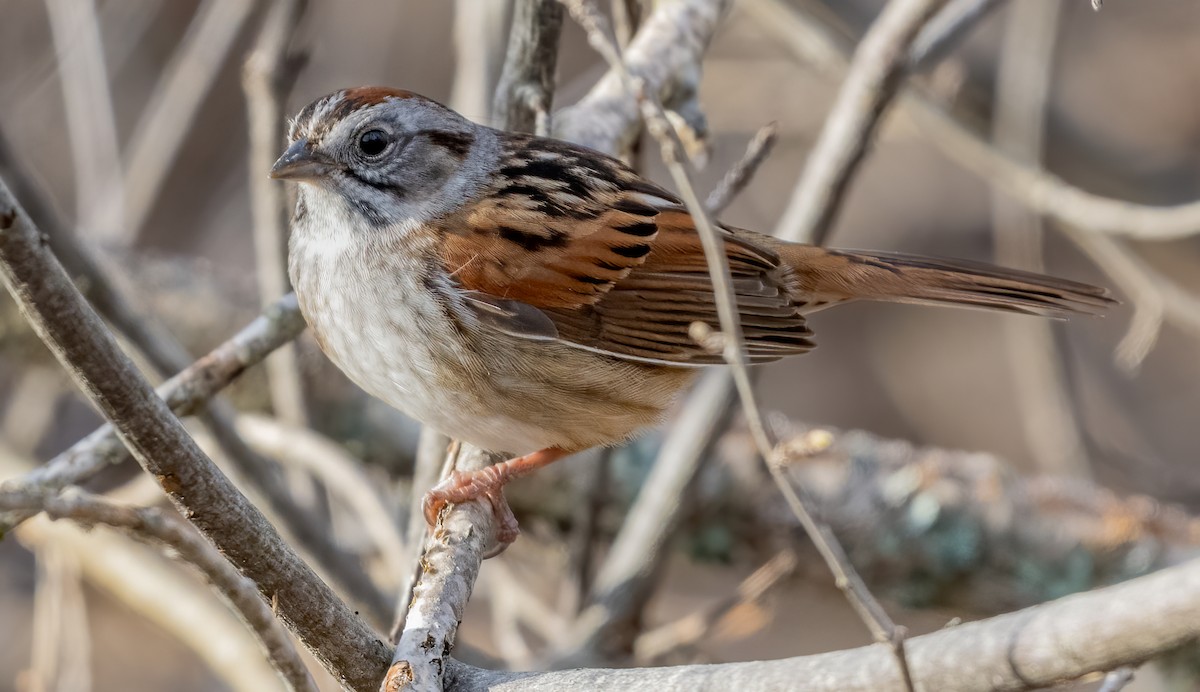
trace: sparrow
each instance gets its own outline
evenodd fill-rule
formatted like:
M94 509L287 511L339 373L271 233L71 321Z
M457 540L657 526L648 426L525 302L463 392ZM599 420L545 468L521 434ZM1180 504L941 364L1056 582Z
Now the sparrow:
M497 511L501 542L514 540L518 530L501 492L506 482L582 449L619 443L656 424L701 368L724 361L690 336L694 322L718 328L716 300L695 222L677 195L646 179L616 158L569 142L488 128L416 93L383 87L358 87L338 91L310 103L290 122L288 146L270 176L300 183L289 243L289 272L302 312L323 352L358 386L408 415L453 438L514 458L478 471L455 474L425 494L424 511L432 526L444 505L486 497ZM1103 288L979 263L882 252L831 249L787 242L763 234L718 223L729 265L749 363L767 363L813 349L810 313L857 300L961 306L1060 318L1072 312L1099 313L1113 301Z

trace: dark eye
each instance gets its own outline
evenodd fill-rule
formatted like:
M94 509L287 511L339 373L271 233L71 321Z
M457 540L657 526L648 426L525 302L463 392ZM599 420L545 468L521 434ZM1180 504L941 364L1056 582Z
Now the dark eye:
M358 142L358 147L363 154L369 157L374 157L379 155L384 152L390 141L390 137L384 131L377 129L364 131L360 136Z

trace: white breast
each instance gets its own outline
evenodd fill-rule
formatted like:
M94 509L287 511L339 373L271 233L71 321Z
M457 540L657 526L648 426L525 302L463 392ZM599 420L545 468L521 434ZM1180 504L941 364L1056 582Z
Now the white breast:
M306 196L307 215L294 226L289 256L290 274L303 313L327 356L361 388L410 416L449 435L488 449L526 453L554 443L542 429L497 413L493 375L477 350L466 344L457 323L446 314L444 299L433 290L430 271L417 252L397 252L410 228L383 229L352 226L353 218L321 193Z

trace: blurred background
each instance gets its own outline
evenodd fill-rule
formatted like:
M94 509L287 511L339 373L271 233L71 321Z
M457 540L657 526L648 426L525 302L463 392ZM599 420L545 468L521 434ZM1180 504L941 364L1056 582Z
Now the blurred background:
M270 3L247 0L0 0L0 129L15 167L43 191L57 213L97 254L138 308L156 317L196 355L208 351L255 316L259 309L250 189L268 171L251 168L243 68ZM860 430L925 446L985 452L1020 473L1092 481L1121 495L1142 494L1192 513L1200 510L1196 417L1199 407L1200 244L1194 237L1168 242L1118 242L1119 252L1139 270L1144 294L1131 296L1069 235L1048 224L1042 252L1032 253L1048 273L1115 288L1124 303L1106 316L1045 325L1022 317L903 306L853 305L814 317L819 348L805 357L765 366L759 378L762 405L796 424ZM1041 157L1048 169L1085 190L1146 204L1184 204L1200 195L1200 4L1175 0L1110 1L1097 13L1085 0L1026 0L1001 6L943 58L917 72L924 85L986 131L997 125L1004 99L1047 86ZM86 664L54 690L210 690L230 684L169 627L129 606L139 588L98 581L72 554L71 541L41 530L6 537L0 549L0 690L50 690L33 673L53 640L75 642ZM404 87L452 106L479 122L492 123L491 96L503 59L510 9L504 0L358 0L352 3L311 0L293 42L308 54L286 104L288 113L341 86L376 84ZM737 162L759 127L776 121L778 141L748 187L722 215L731 224L768 232L777 224L838 88L838 80L798 58L753 0L738 0L710 44L699 95L711 149L696 179L703 195ZM1022 208L950 159L920 124L893 109L851 188L829 244L1025 264L1032 255L1003 237L1032 237ZM0 479L64 450L100 423L4 296L0 298L0 438L6 451ZM814 559L772 591L769 607L749 604L671 662L784 657L867 644L870 638ZM356 391L304 336L297 348L307 423L365 462L367 475L401 496L417 442L418 427ZM721 522L721 512L705 506L682 529L644 620L663 624L727 596L771 553ZM548 594L557 592L574 523L552 496L599 463L592 454L513 494L526 536L500 560L485 564L483 581L541 574ZM581 98L606 69L569 17L562 33L556 108ZM508 647L486 584L475 597L459 639L488 654L528 662ZM858 38L882 5L872 0L783 2ZM895 618L919 633L983 613L933 599L923 604L884 592ZM611 456L612 496L632 495L657 449L657 433ZM271 410L261 367L233 388L233 399L242 412ZM634 162L657 182L669 183L652 144L632 153ZM750 455L736 418L716 461ZM341 540L361 543L339 508L326 508ZM136 469L115 468L93 487L113 489L135 475ZM1182 295L1154 319L1154 292L1165 286ZM1166 690L1168 682L1148 670L1127 689ZM622 519L616 508L602 517L598 552ZM470 42L483 64L463 65L457 47ZM1043 55L1031 68L1020 56Z

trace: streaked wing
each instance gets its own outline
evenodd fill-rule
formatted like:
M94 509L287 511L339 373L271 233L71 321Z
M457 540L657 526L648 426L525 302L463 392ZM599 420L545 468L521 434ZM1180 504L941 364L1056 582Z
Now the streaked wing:
M588 348L629 358L682 365L703 365L724 362L720 354L708 353L688 333L693 321L720 328L715 299L701 243L684 209L665 210L659 217L659 232L653 251L644 264L614 286L599 302L573 310L554 309L545 311L556 323L560 339ZM727 232L724 237L747 353L751 362L767 362L814 348L801 309L784 289L778 257L770 250Z
M479 202L444 220L441 259L455 282L469 293L467 302L482 322L505 332L535 339L555 338L580 347L628 359L680 365L699 365L721 362L721 356L708 353L689 337L689 325L698 321L717 328L718 318L703 250L689 214L674 195L646 181L618 161L556 140L513 136L497 188L484 192ZM783 272L777 253L747 233L725 230L726 244L750 359L757 363L812 349L800 310L783 288ZM535 311L543 313L555 328L551 331Z
M447 232L440 249L444 265L459 285L473 291L538 307L571 309L596 303L613 285L647 260L659 229L654 220L663 206L679 204L673 195L641 180L635 173L617 161L552 140L513 136L497 187L484 193L479 201L441 222Z

